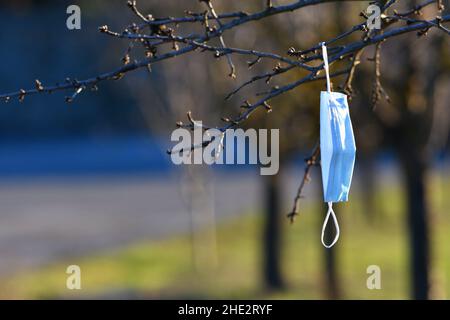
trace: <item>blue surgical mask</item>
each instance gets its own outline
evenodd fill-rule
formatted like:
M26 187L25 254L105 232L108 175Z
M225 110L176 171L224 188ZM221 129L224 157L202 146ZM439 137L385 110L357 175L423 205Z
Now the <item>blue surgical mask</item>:
M326 47L322 45L325 69L327 78L327 92L321 92L320 103L320 135L321 165L323 188L324 201L328 203L328 212L322 228L322 242L325 247L330 248L337 242L339 235L339 226L335 215L332 208L332 203L335 202L347 201L353 173L356 151L355 141L350 117L348 104L346 95L338 92L331 92ZM324 239L324 232L330 216L333 218L336 229L336 235L333 241L330 245L325 244Z

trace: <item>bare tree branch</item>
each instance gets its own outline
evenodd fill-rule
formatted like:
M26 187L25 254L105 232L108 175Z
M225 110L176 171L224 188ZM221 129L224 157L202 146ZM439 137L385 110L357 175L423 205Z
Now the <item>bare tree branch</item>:
M303 196L303 191L306 184L311 180L310 176L310 172L312 167L320 165L319 159L320 155L320 146L318 142L313 150L311 156L305 159L306 166L304 172L304 174L299 187L296 194L294 201L293 209L287 216L290 220L292 224L299 213L300 201Z
M262 10L254 13L238 12L218 14L210 0L198 0L206 4L207 10L202 13L185 12L186 16L178 17L155 18L151 14L145 15L137 8L136 1L128 1L127 5L140 22L128 26L121 32L110 31L107 25L98 29L106 35L127 40L128 47L122 60L123 65L115 70L82 80L68 78L63 82L52 85L44 85L40 80L36 80L33 87L4 94L0 94L0 98L7 102L16 97L22 103L27 96L58 91L69 91L70 95L65 100L70 103L83 92L87 90L95 90L102 81L121 79L128 73L141 68L149 68L154 64L198 50L214 53L217 58L225 56L230 69L229 76L235 78L236 68L232 60L232 55L245 55L253 58L248 63L249 69L263 59L275 60L276 64L272 70L255 75L238 86L224 98L229 99L244 88L257 81L264 80L268 83L273 78L292 70L302 70L302 76L294 81L254 95L258 99L252 104L248 98L242 106L243 111L234 118L222 118L226 125L216 128L223 132L228 129L237 126L250 117L253 112L262 107L269 112L273 110L269 103L274 98L286 93L303 84L324 79L322 72L324 66L319 44L299 51L291 47L285 56L269 52L227 46L223 37L224 33L248 23L268 18L275 15L294 11L310 6L331 2L336 0L298 0L286 5L273 5L272 1L268 0ZM328 48L330 65L346 59L351 60L342 70L332 73L331 78L347 74L342 88L347 94L352 95L352 82L363 51L370 46L375 45L375 74L373 103L377 103L381 94L386 95L381 85L380 62L380 52L381 44L389 39L411 32L417 32L419 36L425 35L430 29L435 28L450 36L450 30L444 24L450 21L450 15L437 16L433 19L423 20L416 17L424 7L436 3L439 14L444 8L441 0L427 0L411 9L400 13L395 10L389 15L388 11L398 0L385 1L381 9L383 22L382 31L369 31L365 22L357 24L345 32L325 41ZM307 163L304 177L297 193L293 209L289 216L292 222L297 214L302 191L309 178L311 167L317 164L320 151L317 145ZM197 23L205 27L205 33L183 34L183 30L176 30L171 27L185 23ZM139 59L132 59L132 50L136 44L144 48L145 56ZM194 129L197 123L189 111L187 125L177 121L178 126ZM361 40L349 41L351 35L361 32ZM200 146L191 146L190 150L212 143L207 141ZM220 45L211 44L213 39L219 39ZM210 20L215 22L214 27L209 24ZM212 127L202 125L202 129L207 129ZM167 44L172 45L170 50Z

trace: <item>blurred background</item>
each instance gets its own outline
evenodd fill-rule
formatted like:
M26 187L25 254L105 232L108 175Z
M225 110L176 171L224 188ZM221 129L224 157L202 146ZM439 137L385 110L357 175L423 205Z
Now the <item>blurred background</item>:
M291 211L295 193L303 177L304 160L319 139L319 91L325 87L324 81L304 85L272 101L273 113L258 112L245 127L280 128L280 172L277 176L261 177L257 166L174 166L165 151L171 146L170 134L178 120L185 120L186 111L192 110L194 117L212 125L220 125L220 117L237 114L241 102L257 92L298 79L301 74L293 70L270 83L258 82L229 101L222 99L242 81L275 67L273 61L263 61L248 71L246 57L233 57L237 70L238 80L229 79L226 59L215 59L211 53L196 52L154 65L151 72L139 70L118 81L102 83L97 92L85 92L69 105L64 102L64 93L25 97L25 102L2 103L0 110L0 297L5 299L74 298L250 298L321 299L401 299L422 298L447 299L450 295L450 177L449 164L450 38L438 30L430 30L427 36L419 37L414 33L393 39L381 45L381 81L392 102L381 99L373 109L374 48L364 50L353 87L354 95L350 107L358 151L350 201L335 206L341 227L341 239L331 251L322 248L319 237L326 210L322 200L320 169L314 167L297 220L291 226L285 215ZM119 67L129 43L97 33L98 26L107 24L111 30L120 31L136 19L123 1L63 1L1 0L0 5L0 92L32 87L36 78L46 85L62 81L67 77L82 79ZM364 1L340 1L306 8L243 26L224 35L228 46L285 54L290 46L303 50L335 36L364 20L358 14L370 4ZM183 16L185 9L200 13L205 9L199 1L141 1L137 6L156 17ZM214 1L217 12L261 11L266 1ZM82 30L66 29L66 7L72 3L81 7ZM82 290L66 289L66 267L80 265ZM381 290L369 290L366 284L369 265L381 267ZM425 16L437 15L434 4L424 11ZM345 76L332 79L336 90L345 80ZM400 1L399 8L408 8L417 1Z

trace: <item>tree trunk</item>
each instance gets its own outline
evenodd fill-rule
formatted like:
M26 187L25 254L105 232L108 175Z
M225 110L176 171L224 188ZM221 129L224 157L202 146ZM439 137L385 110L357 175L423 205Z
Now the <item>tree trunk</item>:
M406 48L407 52L403 59L407 61L405 79L411 79L403 82L398 89L403 95L401 102L403 111L402 116L403 122L398 131L393 133L396 138L396 145L404 174L407 203L411 262L412 294L413 299L430 299L430 257L429 220L429 211L427 189L427 174L431 164L432 156L435 150L429 139L433 126L433 120L435 109L435 88L440 72L439 66L442 66L442 53L443 39L439 37L430 38L427 44L428 51L427 60L420 63L419 58L413 54L417 48L413 48L412 41ZM412 93L420 99L411 98ZM417 100L424 104L423 109Z
M276 175L268 176L264 176L265 198L265 216L263 236L263 251L262 255L264 260L264 269L263 271L264 283L267 288L271 290L283 289L284 283L281 270L281 227L280 202L280 174Z
M325 248L325 266L326 270L325 271L327 284L326 285L326 293L327 299L331 299L335 300L341 297L337 271L336 264L336 248L334 247L329 249ZM326 239L332 239L334 236L334 232L333 228L327 228L327 234Z
M336 251L334 248L326 249L325 247L325 255L326 279L327 283L326 290L327 299L336 300L340 298L341 296L339 284L339 280L336 269Z
M404 173L405 184L407 200L408 222L410 232L409 237L411 252L411 264L412 296L415 299L428 299L430 283L429 276L430 246L429 236L427 192L426 187L427 183L426 179L428 163L423 156L404 150L400 156Z
M338 245L336 245L331 248L323 248L324 269L323 272L325 274L324 293L327 299L337 300L341 298L341 292L339 282L338 269L336 261L337 255L337 249ZM325 230L325 240L328 244L334 239L336 231L331 217ZM327 206L323 205L320 210L319 215L323 219L320 219L320 223L319 230L321 230L323 222L325 218L325 214L327 211ZM339 213L335 203L333 210L334 210L339 220ZM320 188L320 192L322 192L322 188L321 184L318 184L318 188Z

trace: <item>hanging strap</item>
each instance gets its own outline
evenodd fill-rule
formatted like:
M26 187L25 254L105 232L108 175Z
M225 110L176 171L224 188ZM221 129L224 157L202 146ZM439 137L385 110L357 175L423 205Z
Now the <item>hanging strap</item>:
M340 233L340 230L337 218L332 208L332 202L328 202L328 209L326 217L323 223L322 230L321 239L322 243L325 248L329 248L333 247L336 242L338 241ZM324 240L325 230L329 220L330 216L334 219L333 220L336 230L336 233L334 238L331 244L327 245Z
M324 64L325 74L326 72L327 90L330 94L331 92L331 85L329 71L329 65L328 60L327 49L324 41L321 43L322 49L322 53Z
M339 240L340 230L337 218L333 210L332 206L332 202L328 202L328 210L322 227L321 240L322 243L325 248L329 248L333 247L336 242ZM331 94L331 84L329 72L329 66L327 50L325 42L321 42L322 50L322 54L324 63L324 67L326 75L327 87L327 92ZM333 218L333 222L336 230L335 236L331 244L327 245L324 238L326 229L330 216Z

